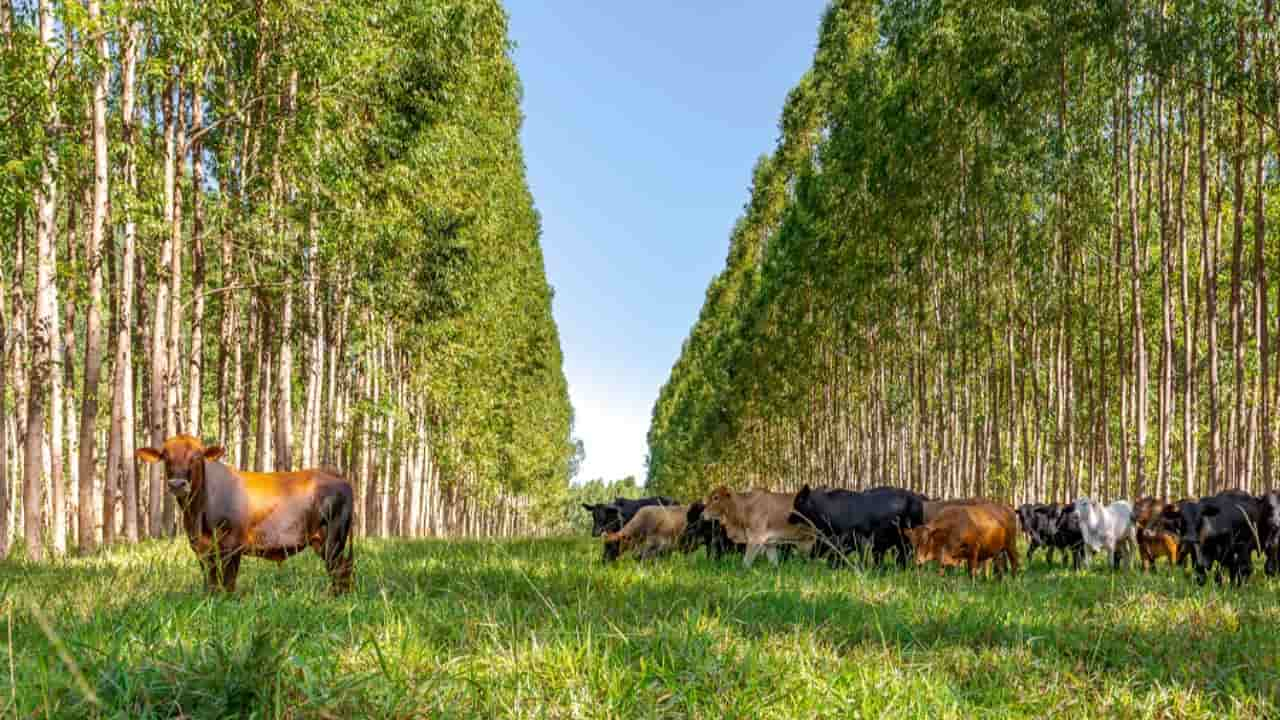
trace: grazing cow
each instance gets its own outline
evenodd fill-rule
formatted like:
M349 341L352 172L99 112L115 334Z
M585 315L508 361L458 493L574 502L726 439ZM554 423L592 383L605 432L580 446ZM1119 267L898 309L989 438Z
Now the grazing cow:
M833 566L839 563L841 556L868 549L876 566L881 564L887 551L895 548L899 565L906 567L909 546L901 531L923 524L924 502L920 496L910 491L891 488L879 488L862 492L839 489L831 490L813 490L806 485L795 497L789 520L794 525L813 528L820 537L819 545L830 546L829 560Z
M603 537L606 545L615 545L619 556L634 548L637 559L643 560L665 554L682 542L687 522L688 507L676 505L668 506L651 505L639 509L620 531L607 533Z
M1145 497L1136 502L1133 512L1133 521L1136 531L1137 544L1142 561L1144 570L1150 571L1160 557L1167 557L1171 566L1177 564L1179 559L1179 538L1166 530L1162 521L1163 514L1167 504L1153 497Z
M745 552L745 545L732 542L722 523L704 516L705 505L701 502L694 502L689 506L683 546L687 553L706 546L708 558L719 560L725 553L736 553L741 554Z
M1260 548L1260 529L1263 523L1264 503L1251 495L1237 490L1229 490L1217 495L1182 504L1180 511L1183 533L1182 540L1190 549L1194 559L1198 584L1206 584L1208 571L1216 564L1227 569L1233 583L1240 586L1252 574L1252 553ZM1216 570L1215 581L1222 583L1221 570Z
M205 572L209 589L234 591L241 558L246 555L280 561L311 546L324 559L334 593L344 593L352 587L354 544L349 542L353 515L353 492L350 483L329 470L312 469L293 472L254 473L233 469L219 462L224 448L204 445L196 437L179 434L168 439L160 449L140 448L135 455L145 463L164 462L169 491L173 493L182 511L183 526L190 544Z
M1119 569L1121 559L1136 541L1132 519L1132 508L1127 501L1117 501L1104 508L1088 497L1075 500L1075 511L1078 517L1087 555L1091 558L1092 554L1106 549L1111 558L1113 569Z
M1268 576L1274 576L1280 573L1280 491L1272 490L1262 495L1259 499L1262 505L1263 514L1260 533L1263 551L1266 558L1265 570Z
M1062 550L1064 557L1064 564L1069 554L1074 570L1080 570L1084 557L1084 540L1079 517L1074 504L1054 504L1044 511L1045 525L1043 538L1048 544L1047 552L1049 563L1053 562L1054 550Z
M970 505L955 505L942 509L934 519L922 526L906 530L905 534L913 545L917 566L935 560L939 562L941 573L946 567L966 565L971 577L976 577L978 568L989 560L994 560L997 576L1003 575L1004 561L1015 574L1020 566L1016 546L1018 530L1016 516L1011 508L997 504L974 504Z
M795 498L794 494L755 490L744 493L735 493L722 486L713 491L704 502L703 517L721 522L732 542L746 544L744 563L749 568L760 552L765 551L773 564L777 565L779 559L778 546L797 545L808 551L814 542L814 534L811 528L792 525L789 520Z
M1030 565L1035 551L1042 547L1046 548L1046 554L1050 563L1052 562L1054 548L1050 541L1054 529L1051 519L1051 513L1055 506L1051 504L1027 503L1018 507L1016 513L1021 529L1028 539L1029 545L1025 561Z
M595 538L605 533L619 531L641 508L652 505L676 505L675 500L660 496L646 498L632 499L617 497L611 503L591 504L583 504L582 507L592 515L593 522L591 534Z

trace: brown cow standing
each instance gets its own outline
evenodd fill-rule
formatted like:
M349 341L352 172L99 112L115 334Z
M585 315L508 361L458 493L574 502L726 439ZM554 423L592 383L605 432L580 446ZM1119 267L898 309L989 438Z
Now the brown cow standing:
M203 567L210 590L234 591L241 557L246 554L279 562L311 546L325 561L334 593L343 593L351 589L353 570L353 544L349 543L354 502L351 484L331 471L313 469L294 472L253 473L234 469L216 461L224 454L220 446L205 447L199 439L186 435L177 435L167 439L162 449L140 448L135 455L146 463L164 461L169 490L174 494L183 513L183 525L192 548Z
M936 558L940 565L940 572L946 567L966 565L971 577L976 577L978 568L987 561L995 558L997 575L1002 574L1002 560L1007 560L1013 571L1017 573L1019 562L1016 546L1018 534L1016 516L1011 508L1002 505L989 504L955 505L942 509L933 520L920 527L903 531L914 546L917 564L922 565Z
M1151 496L1138 500L1134 505L1133 520L1137 530L1137 542L1142 559L1144 570L1151 570L1160 557L1168 557L1170 565L1178 564L1179 556L1179 538L1165 530L1162 516L1168 504Z
M605 534L603 538L606 544L617 543L618 556L634 548L637 559L646 559L667 553L680 542L687 525L688 506L647 506L640 509L632 519L619 531Z
M778 547L782 545L796 545L806 552L814 545L815 535L811 527L791 524L789 519L792 513L796 494L754 490L744 493L735 493L722 486L713 491L705 500L704 517L719 521L732 541L747 546L743 563L749 568L760 552L765 551L772 564L778 565Z

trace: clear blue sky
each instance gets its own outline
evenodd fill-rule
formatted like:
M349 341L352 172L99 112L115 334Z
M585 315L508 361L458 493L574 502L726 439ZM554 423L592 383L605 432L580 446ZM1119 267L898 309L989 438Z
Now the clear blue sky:
M747 199L751 169L759 155L771 151L778 137L777 121L786 95L810 65L825 0L690 1L508 0L516 64L524 87L522 139L532 191L543 221L543 245L549 279L556 292L553 309L560 331L577 433L585 442L586 461L578 480L634 474L643 481L647 430L654 401L701 306L708 282L723 267L730 229Z

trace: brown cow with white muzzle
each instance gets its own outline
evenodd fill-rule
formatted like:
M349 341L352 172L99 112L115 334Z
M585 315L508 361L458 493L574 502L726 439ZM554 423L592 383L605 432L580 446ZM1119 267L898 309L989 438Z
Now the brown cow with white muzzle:
M350 590L353 576L353 546L350 542L354 502L351 484L331 471L316 469L288 472L256 473L237 470L218 462L224 451L220 446L205 447L199 439L185 434L170 437L161 449L140 448L135 456L146 463L164 462L168 486L182 510L182 522L189 541L205 572L209 590L234 591L241 557L247 555L280 561L311 546L324 560L336 595Z

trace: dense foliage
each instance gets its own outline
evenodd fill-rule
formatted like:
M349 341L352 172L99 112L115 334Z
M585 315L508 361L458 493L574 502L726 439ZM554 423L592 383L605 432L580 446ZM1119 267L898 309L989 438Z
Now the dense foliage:
M295 3L4 0L0 8L0 314L4 330L0 416L0 556L18 526L34 558L46 541L59 552L70 535L81 546L173 532L173 510L158 473L136 478L132 449L181 431L227 445L231 463L254 470L335 464L358 484L359 526L366 534L511 533L542 523L536 512L563 498L569 477L571 412L540 245L540 223L527 185L519 139L521 89L510 55L506 14L497 0L400 0L373 4L341 0ZM20 503L7 491L20 480L25 497Z
M649 487L684 497L717 484L793 487L805 483L858 486L892 483L940 495L986 494L1020 498L1197 494L1221 487L1274 487L1277 435L1280 244L1280 38L1274 3L1162 0L996 3L980 0L869 3L836 0L823 17L813 66L786 100L777 147L756 166L749 200L730 238L728 256L655 406L650 432Z

